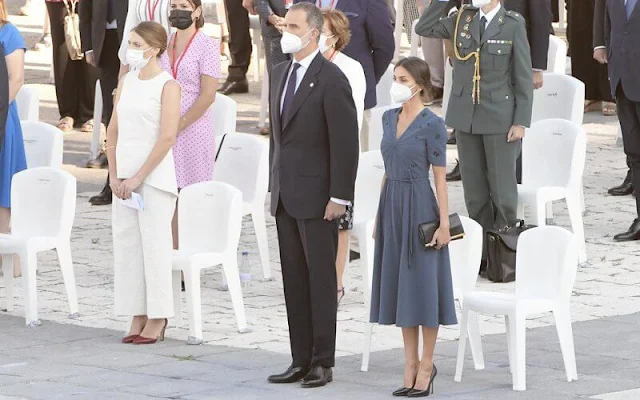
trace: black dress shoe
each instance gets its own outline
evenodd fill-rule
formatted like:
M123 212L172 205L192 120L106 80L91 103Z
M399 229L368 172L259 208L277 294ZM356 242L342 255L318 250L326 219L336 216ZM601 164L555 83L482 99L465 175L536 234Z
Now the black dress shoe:
M449 182L457 181L461 181L461 175L460 171L459 162L457 162L456 165L452 171L446 174L446 181Z
M624 196L632 194L634 190L631 181L627 181L625 180L621 185L611 188L608 190L608 194L612 195L613 196Z
M402 387L392 392L392 396L399 397L406 397L408 394L413 388Z
M248 82L246 78L244 80L236 81L226 81L217 91L225 95L236 94L248 93L249 89Z
M96 206L103 205L108 205L112 203L112 192L111 187L107 184L99 194L90 198L89 201L91 204Z
M309 372L309 368L298 367L290 366L284 373L272 375L268 377L268 382L277 384L282 383L293 383L302 380Z
M98 169L102 169L108 166L108 162L106 154L106 153L102 152L100 152L96 158L92 160L89 160L86 165L87 168Z
M615 241L632 241L640 239L640 219L635 219L632 224L626 232L615 235L614 238Z
M311 368L311 369L308 373L304 378L302 382L302 388L308 388L321 387L325 385L333 380L332 370L333 369L321 366L316 366Z
M455 134L451 134L448 138L447 143L447 145L456 145L457 143L456 137Z
M349 259L350 262L356 260L360 259L360 253L356 252L352 250L350 250Z

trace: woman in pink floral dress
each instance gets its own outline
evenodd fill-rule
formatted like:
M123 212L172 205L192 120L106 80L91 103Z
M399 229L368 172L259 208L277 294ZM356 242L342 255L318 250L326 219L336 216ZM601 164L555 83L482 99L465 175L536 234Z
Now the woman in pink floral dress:
M219 42L199 31L204 24L201 0L171 0L169 19L170 24L178 30L169 36L167 51L162 55L161 64L180 84L182 88L181 114L178 137L173 150L178 189L197 183L211 180L215 155L215 133L210 108L215 98L220 72L220 61ZM177 213L174 222L174 248L178 246Z

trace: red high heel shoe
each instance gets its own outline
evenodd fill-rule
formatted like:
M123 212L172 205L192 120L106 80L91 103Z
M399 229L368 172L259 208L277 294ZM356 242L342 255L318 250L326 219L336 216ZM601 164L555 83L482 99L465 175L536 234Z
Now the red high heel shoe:
M146 338L140 335L136 338L133 339L132 343L137 345L150 344L155 344L158 340L163 341L164 341L165 333L166 328L168 324L168 319L165 318L165 324L157 338Z
M127 344L133 343L136 338L140 336L137 334L134 335L129 335L123 338L122 338L121 342Z

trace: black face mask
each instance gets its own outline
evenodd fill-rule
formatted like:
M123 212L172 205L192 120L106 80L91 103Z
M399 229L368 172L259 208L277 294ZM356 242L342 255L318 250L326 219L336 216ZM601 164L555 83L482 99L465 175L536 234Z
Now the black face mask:
M169 20L172 26L180 30L184 30L189 28L193 24L192 15L193 12L189 10L171 10L170 13Z

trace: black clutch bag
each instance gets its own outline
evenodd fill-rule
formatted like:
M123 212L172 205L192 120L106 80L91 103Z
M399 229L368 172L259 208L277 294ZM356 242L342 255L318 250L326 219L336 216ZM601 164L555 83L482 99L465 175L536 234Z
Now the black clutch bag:
M419 225L419 236L425 248L430 248L429 244L430 244L436 231L440 225L440 220L424 223ZM455 213L450 215L449 216L450 234L452 242L454 240L462 239L465 234L459 215Z

